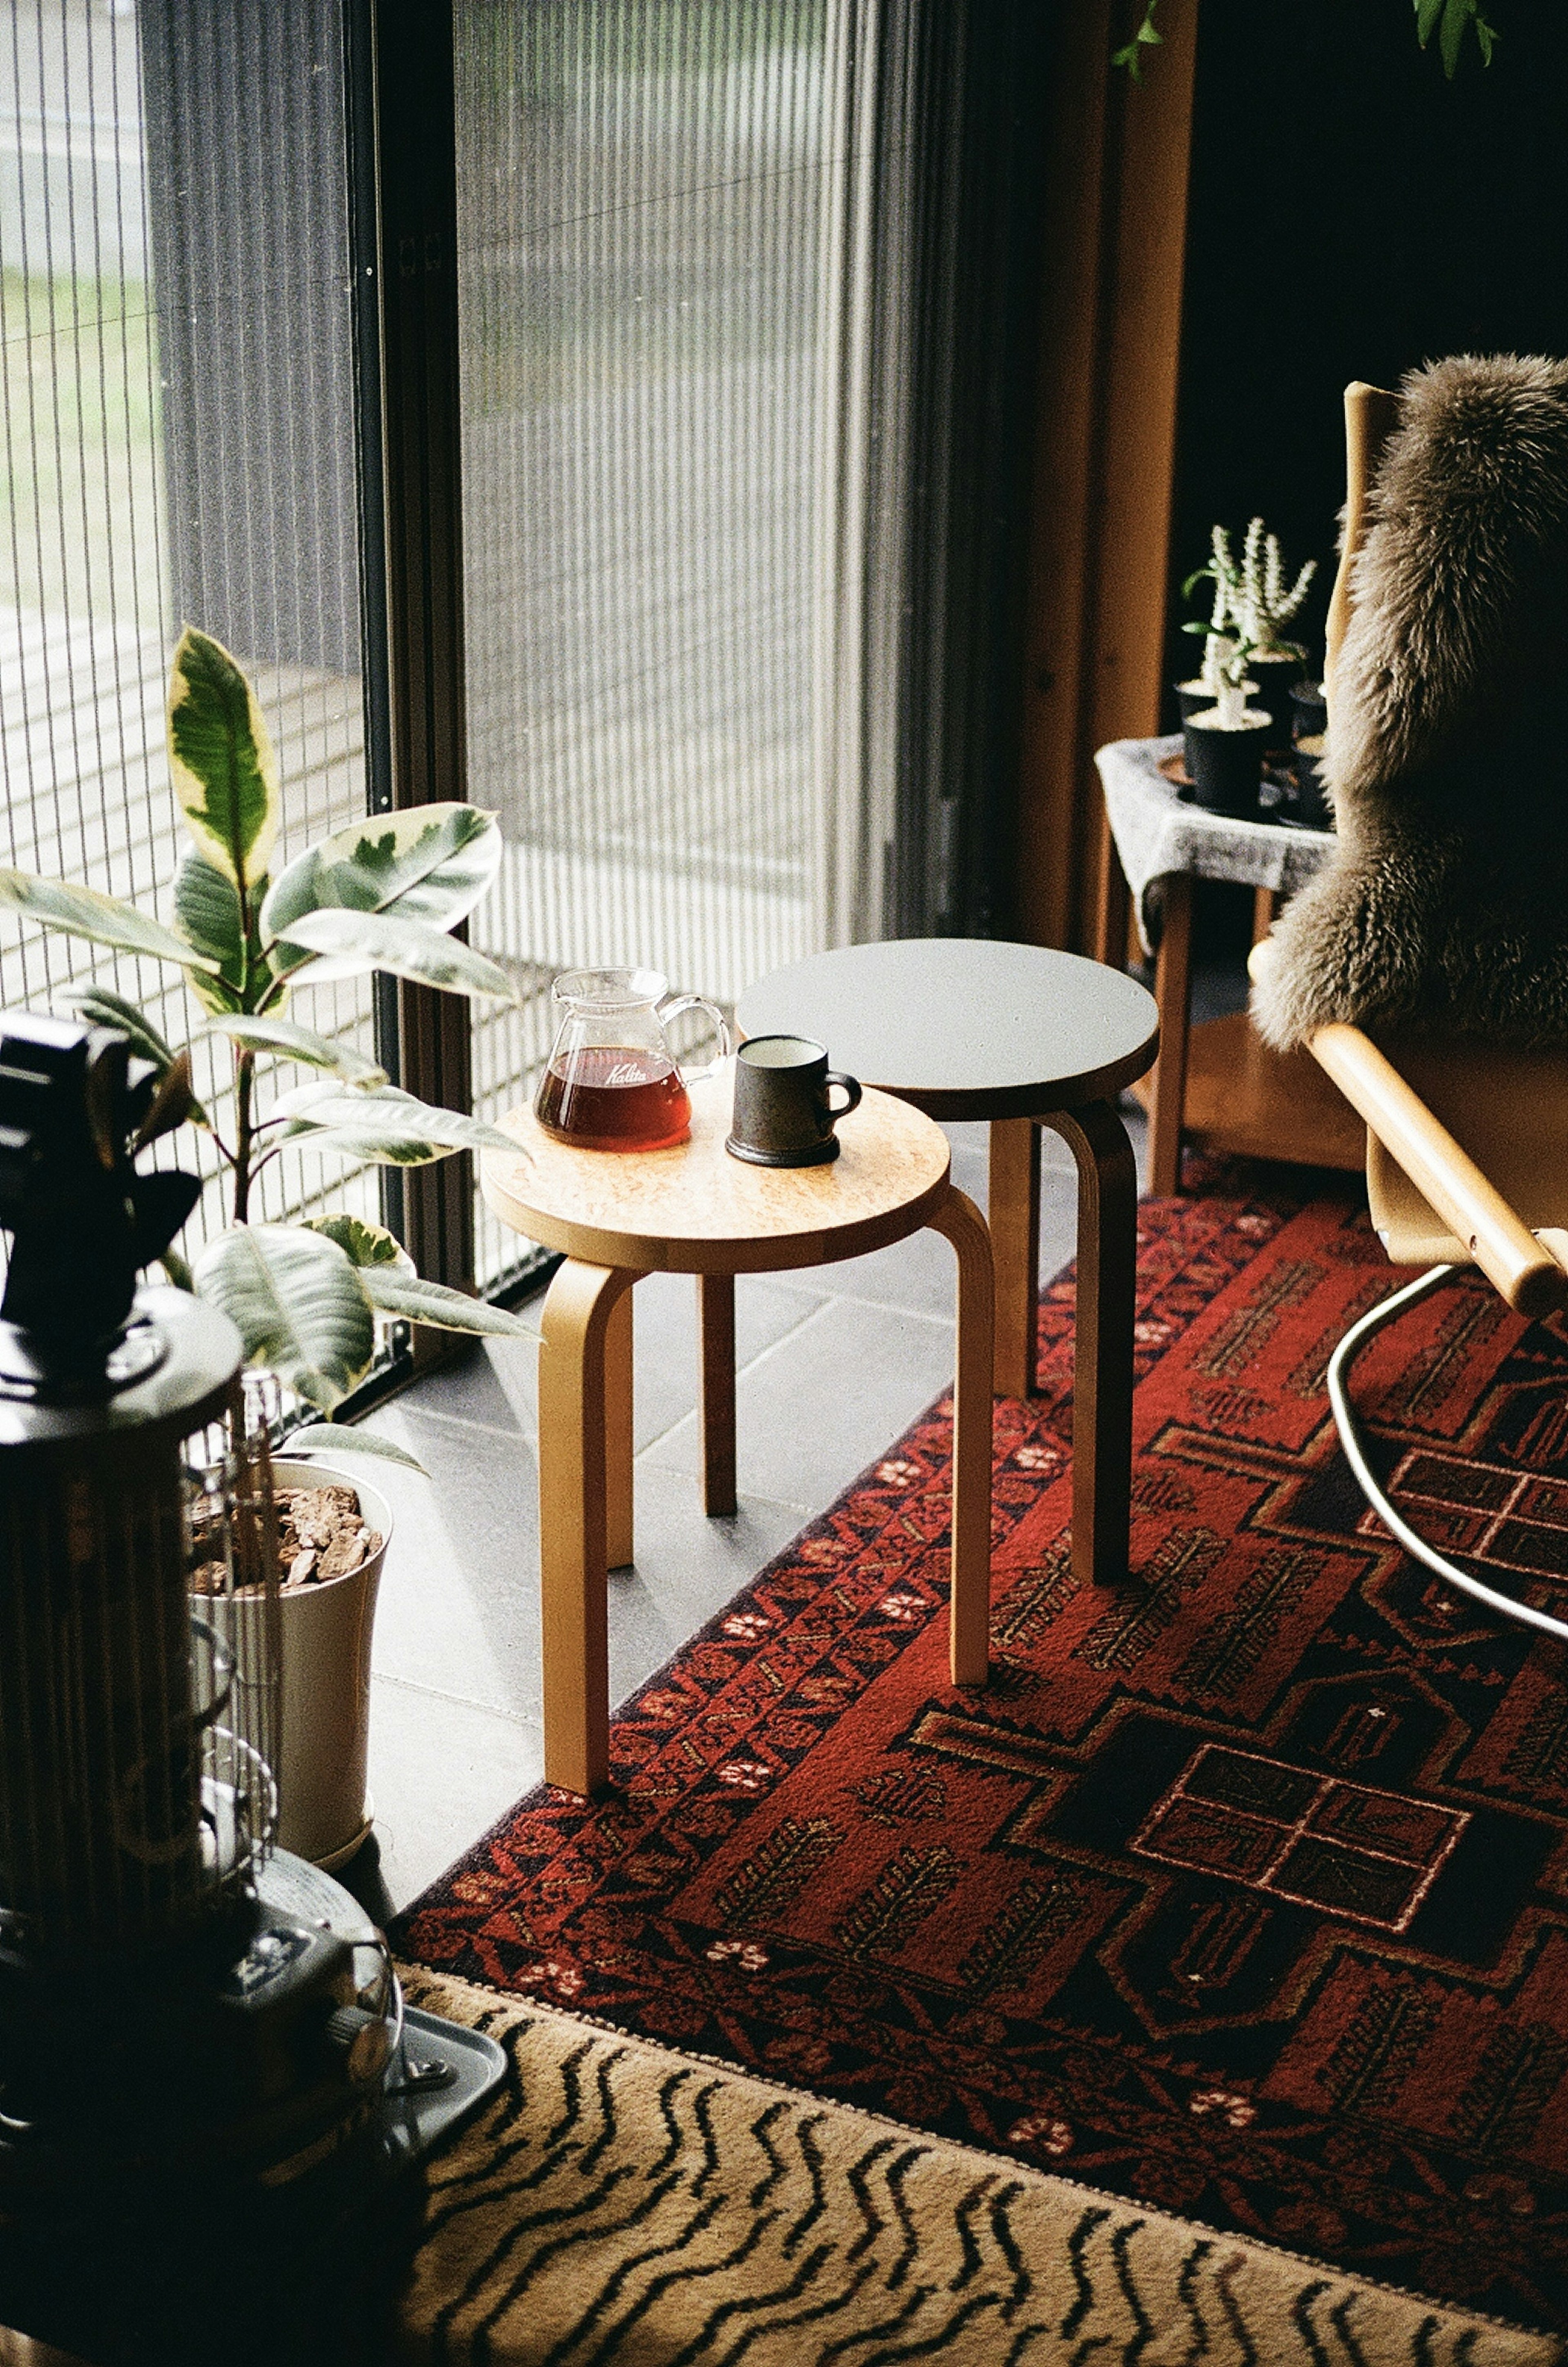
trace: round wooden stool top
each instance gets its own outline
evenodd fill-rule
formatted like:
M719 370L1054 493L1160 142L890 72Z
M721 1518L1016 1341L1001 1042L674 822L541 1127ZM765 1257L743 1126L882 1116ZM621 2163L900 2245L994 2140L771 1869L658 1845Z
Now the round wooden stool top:
M773 1170L739 1161L723 1149L733 1108L733 1062L690 1087L693 1116L690 1140L671 1150L636 1154L579 1150L544 1132L529 1109L513 1112L500 1122L519 1142L522 1157L489 1150L480 1155L480 1180L486 1201L502 1221L523 1235L588 1263L638 1272L736 1273L788 1270L849 1258L903 1238L924 1224L947 1197L950 1154L946 1138L935 1123L908 1103L873 1091L835 1128L842 1149L837 1161L817 1168Z
M743 1037L776 1033L800 1034L826 1044L832 1065L913 1104L933 1117L952 1119L1036 1116L1112 1097L1151 1067L1158 1047L1158 1018L1154 998L1135 980L1110 967L1069 953L977 938L894 941L830 950L771 972L741 996L736 1016Z

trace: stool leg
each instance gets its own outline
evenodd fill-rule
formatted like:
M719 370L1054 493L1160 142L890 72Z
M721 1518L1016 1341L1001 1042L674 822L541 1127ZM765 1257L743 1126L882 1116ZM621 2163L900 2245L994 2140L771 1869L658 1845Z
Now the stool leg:
M735 1281L731 1274L705 1274L698 1277L700 1350L700 1433L705 1513L711 1518L736 1513Z
M635 1558L633 1494L634 1432L634 1359L633 1294L629 1288L615 1301L606 1326L605 1351L606 1561L610 1569L630 1566Z
M988 1674L993 1444L994 1284L991 1242L986 1223L972 1200L952 1187L945 1201L928 1221L953 1242L958 1260L957 1370L955 1378L950 1618L950 1659L953 1682L961 1686L983 1686Z
M605 1341L616 1303L636 1279L630 1273L596 1267L570 1259L558 1270L543 1307L539 1376L539 1484L546 1780L584 1796L604 1786L608 1772L608 1704L605 1399Z
M1180 1191L1180 1152L1188 1059L1192 882L1186 874L1169 874L1163 880L1164 912L1161 939L1156 959L1156 995L1159 1022L1159 1049L1151 1086L1149 1148L1150 1189L1156 1195L1169 1196Z
M1032 1119L993 1120L989 1132L989 1224L995 1269L996 1308L996 1392L1000 1395L1023 1399L1032 1393L1036 1381L1040 1185L1037 1128Z
M1133 1151L1122 1123L1111 1104L1100 1101L1048 1119L1072 1148L1079 1181L1073 1432L1073 1567L1079 1582L1108 1585L1121 1582L1128 1573L1136 1220L1136 1177Z

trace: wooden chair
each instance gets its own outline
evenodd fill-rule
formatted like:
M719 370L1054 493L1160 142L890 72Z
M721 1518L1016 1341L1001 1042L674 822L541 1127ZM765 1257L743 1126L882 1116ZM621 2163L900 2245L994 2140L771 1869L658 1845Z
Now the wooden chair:
M1568 1622L1503 1594L1441 1556L1414 1531L1390 1501L1369 1465L1348 1388L1354 1362L1377 1333L1462 1266L1478 1266L1516 1312L1537 1318L1568 1303L1568 1053L1524 1052L1458 1041L1448 1047L1375 1042L1358 1026L1331 1024L1312 1036L1309 1050L1368 1125L1367 1183L1372 1221L1393 1264L1429 1269L1395 1291L1348 1331L1329 1362L1329 1399L1348 1460L1367 1500L1404 1549L1461 1591L1500 1614L1568 1641ZM1348 503L1344 550L1329 609L1325 671L1332 728L1334 667L1352 606L1352 563L1366 533L1368 493L1382 447L1399 420L1397 397L1358 382L1347 390ZM1258 978L1273 954L1268 939L1254 948L1252 972Z

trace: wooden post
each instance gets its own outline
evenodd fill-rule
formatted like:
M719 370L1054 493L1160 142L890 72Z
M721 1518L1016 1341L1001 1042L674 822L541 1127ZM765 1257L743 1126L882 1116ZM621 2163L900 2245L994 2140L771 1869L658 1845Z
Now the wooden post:
M609 1569L631 1566L635 1557L634 1518L634 1295L629 1288L614 1304L606 1328L605 1353L606 1563Z
M735 1360L735 1277L730 1274L716 1274L698 1276L700 1390L699 1411L704 1509L708 1517L732 1516L737 1509Z
M1040 1191L1037 1125L1032 1119L993 1120L989 1133L989 1227L995 1270L995 1390L1001 1396L1026 1398L1035 1390L1036 1374Z
M1156 964L1156 996L1159 1017L1160 1048L1152 1080L1149 1140L1149 1184L1154 1195L1167 1197L1180 1191L1180 1158L1188 1056L1192 882L1186 874L1168 874L1162 879L1163 922Z
M993 1435L994 1281L990 1237L984 1217L967 1196L953 1187L929 1223L951 1240L958 1259L957 1363L954 1394L950 1632L950 1667L954 1685L983 1687L988 1673Z
M1101 1101L1049 1119L1073 1150L1078 1180L1078 1206L1073 1431L1073 1569L1081 1584L1116 1585L1127 1578L1129 1557L1137 1178L1132 1147L1115 1107Z
M567 1260L558 1269L544 1302L539 1367L539 1515L543 1641L545 1772L547 1782L586 1796L604 1787L608 1775L608 1697L605 1382L606 1341L616 1303L636 1279L632 1274Z
M1157 730L1166 661L1165 619L1199 0L1169 12L1151 70L1141 85L1108 65L1121 17L1105 0L1078 0L1057 10L1053 113L1042 130L1048 163L1043 230L1036 451L1023 659L1015 933L1039 944L1081 948L1095 946L1100 797L1090 758L1103 742Z

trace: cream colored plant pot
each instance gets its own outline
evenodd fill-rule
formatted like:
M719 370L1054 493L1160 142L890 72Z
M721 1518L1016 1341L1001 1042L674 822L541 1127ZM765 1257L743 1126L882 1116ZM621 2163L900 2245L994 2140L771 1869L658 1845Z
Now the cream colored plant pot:
M356 1473L315 1458L277 1457L272 1466L276 1486L342 1485L356 1492L363 1518L382 1538L382 1548L349 1575L281 1595L281 1763L277 1769L280 1846L330 1871L347 1862L371 1831L373 1808L367 1788L372 1635L378 1586L392 1527L392 1511L381 1495Z

